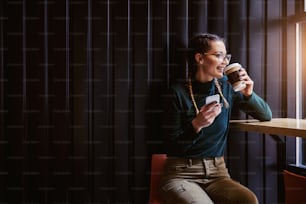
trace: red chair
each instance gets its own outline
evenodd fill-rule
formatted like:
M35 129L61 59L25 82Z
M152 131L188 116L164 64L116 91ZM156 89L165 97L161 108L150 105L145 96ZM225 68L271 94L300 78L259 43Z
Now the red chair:
M150 187L149 204L160 204L161 202L158 194L158 190L160 179L160 178L162 174L167 157L166 154L154 154L152 155L151 166L151 170Z
M283 173L284 177L285 195L285 200L286 204L302 204L302 203L306 204L306 177L301 175L296 174L287 170L284 170Z

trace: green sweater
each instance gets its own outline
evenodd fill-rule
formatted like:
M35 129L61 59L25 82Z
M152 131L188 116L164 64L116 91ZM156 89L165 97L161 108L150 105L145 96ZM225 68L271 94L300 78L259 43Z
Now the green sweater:
M167 156L193 158L218 157L223 155L228 133L231 110L234 102L238 102L239 108L256 119L263 121L271 120L272 114L268 104L254 92L249 99L246 100L240 92L234 92L231 85L227 82L227 78L225 77L219 79L224 97L228 100L230 106L227 110L223 105L222 111L215 119L212 125L202 129L199 133L194 132L191 122L196 117L195 109L191 99L188 87L186 84L177 84L173 85L165 96L164 105L164 115L163 120L164 138L166 145ZM213 95L218 93L213 81L205 83L194 81L192 85L196 103L199 109L205 104L205 98L210 95Z

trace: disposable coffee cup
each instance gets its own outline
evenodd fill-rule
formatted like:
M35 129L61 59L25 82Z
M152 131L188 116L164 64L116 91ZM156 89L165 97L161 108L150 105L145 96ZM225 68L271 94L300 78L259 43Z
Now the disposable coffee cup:
M233 63L229 65L224 69L224 72L227 76L229 81L232 85L233 88L236 92L241 90L245 88L246 86L245 82L240 80L239 71L240 70L242 66L238 63Z

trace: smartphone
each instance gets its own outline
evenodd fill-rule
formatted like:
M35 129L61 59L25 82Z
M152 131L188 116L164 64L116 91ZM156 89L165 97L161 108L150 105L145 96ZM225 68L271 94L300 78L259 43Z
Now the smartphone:
M218 94L214 95L213 95L206 97L206 104L209 104L213 102L217 102L219 105L220 101L220 95Z

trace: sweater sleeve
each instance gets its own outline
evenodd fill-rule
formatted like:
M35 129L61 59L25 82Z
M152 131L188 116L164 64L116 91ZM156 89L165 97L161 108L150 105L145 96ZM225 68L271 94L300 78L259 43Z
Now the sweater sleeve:
M198 133L195 132L193 127L190 121L184 117L187 110L183 106L183 102L186 96L180 92L173 89L164 96L164 108L163 122L164 140L167 146L167 151L171 155L172 149L174 154L178 155L178 153L183 155L196 141L196 139L202 134L202 130Z
M261 121L270 121L272 118L272 113L270 108L268 104L260 97L254 92L253 93L250 98L246 99L244 97L241 93L238 94L239 102L238 101L240 109L252 117Z

